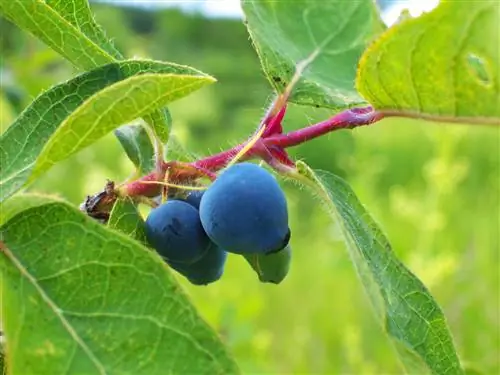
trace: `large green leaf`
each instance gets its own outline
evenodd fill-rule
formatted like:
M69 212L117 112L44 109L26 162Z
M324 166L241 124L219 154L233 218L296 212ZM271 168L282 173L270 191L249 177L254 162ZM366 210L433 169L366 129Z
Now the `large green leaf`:
M150 61L133 60L105 65L57 86L39 96L18 118L0 138L0 155L2 162L0 173L0 202L23 186L31 175L32 179L59 161L82 149L116 128L189 93L207 84L212 83L214 79L194 69L173 64Z
M64 203L51 203L26 210L15 216L0 229L0 261L3 327L5 332L8 357L8 366L10 374L132 374L136 375L193 374L233 374L239 371L214 332L199 316L159 256L124 235L106 228Z
M314 172L304 163L299 162L297 165L300 175L296 177L313 189L334 217L340 221L346 240L351 258L360 278L380 320L393 343L408 373L423 374L427 373L438 374L463 374L463 373L445 317L440 307L422 282L401 263L393 252L387 239L344 180L326 172Z
M394 115L429 118L439 120L467 122L500 122L500 2L496 0L482 1L441 1L440 5L431 12L414 19L406 19L382 35L365 53L361 61L357 81L357 86L360 92L377 110Z
M265 72L272 85L279 91L283 90L294 74L296 64L314 55L313 61L303 73L301 80L294 90L291 101L302 104L340 109L364 103L363 99L357 92L354 84L358 60L369 42L384 29L375 5L372 0L360 0L356 1L334 0L325 1L311 0L278 1L272 0L242 0L242 5L246 18L247 26Z

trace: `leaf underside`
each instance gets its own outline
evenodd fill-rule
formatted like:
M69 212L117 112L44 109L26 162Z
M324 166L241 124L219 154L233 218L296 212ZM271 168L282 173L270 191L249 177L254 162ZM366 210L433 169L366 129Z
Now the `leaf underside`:
M270 82L278 92L282 92L295 73L296 64L314 55L316 56L303 73L300 81L294 88L291 101L300 104L337 109L342 109L365 103L354 87L357 62L369 42L384 29L377 8L372 0L351 1L331 0L325 2L314 0L277 1L271 0L242 0L242 7L244 11L248 30L261 61L262 66Z

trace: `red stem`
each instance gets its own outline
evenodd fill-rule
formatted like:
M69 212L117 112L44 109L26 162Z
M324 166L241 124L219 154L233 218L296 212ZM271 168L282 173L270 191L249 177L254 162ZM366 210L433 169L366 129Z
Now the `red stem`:
M382 115L372 110L371 106L364 108L356 108L342 112L327 120L286 134L281 134L270 136L264 140L266 146L270 147L272 146L284 148L295 146L333 131L343 129L352 129L357 127L369 125L381 119Z
M351 129L362 126L369 125L382 119L384 114L374 111L372 107L350 109L340 113L325 121L285 134L277 134L273 132L267 132L240 160L246 160L257 157L274 164L278 162L293 167L293 162L288 157L285 148L295 146L333 131L344 129ZM193 167L191 171L186 169L176 168L175 162L168 162L163 164L163 171L169 170L169 180L178 183L188 180L194 180L204 174L195 171L199 169L208 172L215 172L221 169L244 147L244 143L232 148L185 165ZM144 181L161 181L163 177L154 172L122 187L126 191L126 195L133 196L137 195L152 196L157 195L161 185L140 183ZM266 121L268 125L272 124L273 130L281 126L281 120L285 111L285 107L272 118Z

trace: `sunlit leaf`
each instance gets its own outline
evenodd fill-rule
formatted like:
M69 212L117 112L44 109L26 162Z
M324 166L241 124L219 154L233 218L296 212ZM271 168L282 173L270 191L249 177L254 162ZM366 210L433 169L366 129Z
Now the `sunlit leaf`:
M500 123L500 34L499 30L500 18L500 3L496 0L483 1L442 1L436 9L415 19L406 19L382 35L365 53L361 61L357 81L357 86L362 95L378 110L394 115L429 118L439 120L480 123Z
M123 57L119 51L115 47L111 40L106 35L104 31L96 22L91 11L88 0L45 0L46 5L53 9L62 17L83 34L116 59L122 59Z
M117 51L100 26L95 22L87 0L50 0L46 1L32 0L0 1L0 13L8 18L18 26L31 33L80 69L88 70L121 59L121 54ZM156 111L143 115L158 139L165 144L168 140L168 131L168 110ZM126 143L144 143L144 139L137 139L129 138ZM126 132L122 132L120 142L124 140ZM128 138L135 134L127 133Z
M9 370L11 374L132 374L136 375L193 374L238 374L237 367L214 332L199 316L158 255L122 234L106 228L64 203L51 203L23 211L7 222L0 230L0 262L3 328L6 336L6 350L9 354Z
M0 138L0 154L2 161L2 167L0 171L0 202L23 186L31 175L31 180L57 162L64 159L92 143L122 125L163 106L172 101L187 95L203 86L213 82L213 78L191 68L173 64L149 61L132 60L103 66L65 82L40 95L17 119Z
M91 69L107 63L113 62L118 54L97 27L90 14L87 1L79 0L46 1L34 0L1 0L0 5L0 13L17 25L34 35L75 65L83 69Z

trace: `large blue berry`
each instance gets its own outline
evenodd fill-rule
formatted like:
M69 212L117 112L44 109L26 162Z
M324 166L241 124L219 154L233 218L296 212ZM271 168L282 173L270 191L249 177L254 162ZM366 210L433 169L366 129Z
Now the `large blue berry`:
M152 210L146 220L145 227L146 237L151 246L166 260L183 263L193 263L199 260L205 254L212 243L206 234L201 224L198 210L191 205L183 201L177 200L168 200L167 202Z
M200 206L200 216L203 227L208 235L218 246L231 252L243 254L256 253L266 253L281 250L288 244L290 236L286 198L277 181L267 170L251 163L241 163L232 166L221 174L202 196Z

